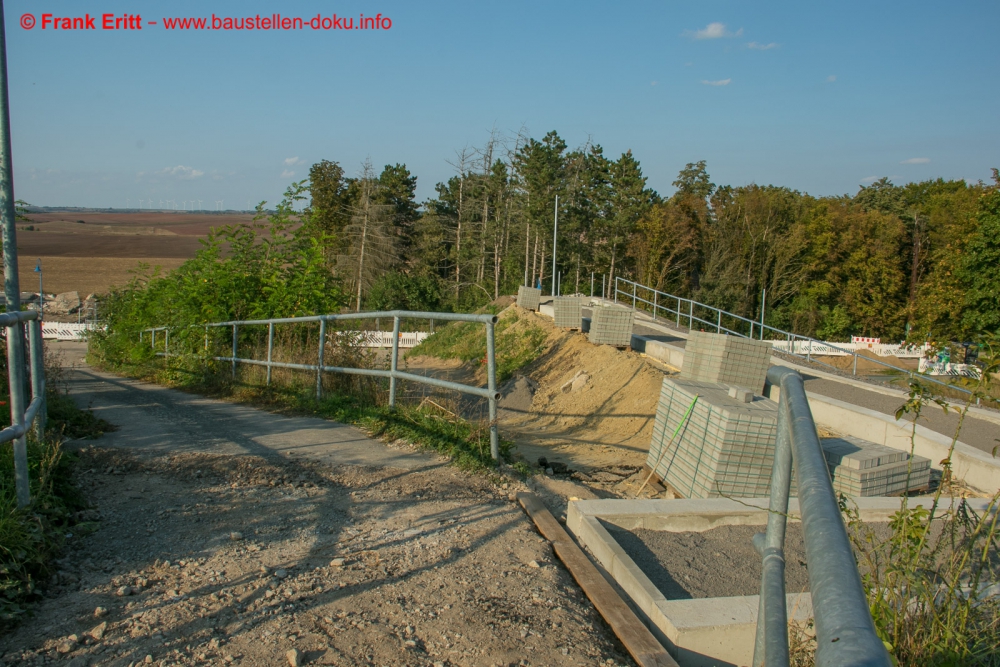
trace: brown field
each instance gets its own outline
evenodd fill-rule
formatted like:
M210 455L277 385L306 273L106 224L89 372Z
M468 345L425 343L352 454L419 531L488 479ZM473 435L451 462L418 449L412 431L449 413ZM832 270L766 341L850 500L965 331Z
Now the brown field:
M71 211L50 211L29 214L30 221L18 223L17 240L19 259L19 274L22 291L38 291L38 274L33 271L37 260L41 257L45 291L50 294L78 290L82 295L105 292L112 286L126 284L132 277L131 271L141 262L160 267L164 273L175 268L194 255L201 246L199 240L205 238L213 227L250 222L253 214L192 214L180 212L144 212L112 213ZM27 226L35 227L33 231L25 230Z

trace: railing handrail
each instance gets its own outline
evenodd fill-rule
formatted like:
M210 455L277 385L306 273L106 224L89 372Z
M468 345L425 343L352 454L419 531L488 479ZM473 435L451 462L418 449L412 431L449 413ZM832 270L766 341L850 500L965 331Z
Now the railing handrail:
M8 341L8 376L12 425L0 431L0 443L14 441L15 488L18 506L23 507L30 504L30 486L25 436L34 424L37 436L41 440L44 436L46 417L44 359L42 348L42 323L37 310L0 313L0 325ZM26 324L28 329L29 359L24 358L24 351L20 344L12 345L14 340L23 336ZM31 399L25 407L25 387L23 383L25 364L29 367L31 390ZM9 335L9 329L17 329L14 336ZM24 406L23 413L18 407Z
M615 276L614 299L617 304L619 293L632 299L634 309L636 303L640 302L654 306L653 316L655 321L657 309L676 314L678 323L684 318L716 327L719 333L724 332L739 336L754 339L753 331L756 326L760 331L760 340L764 340L764 332L769 331L786 337L791 344L791 351L781 350L781 353L804 359L811 363L819 364L839 372L843 370L812 358L811 346L805 355L794 352L796 341L821 344L850 356L854 359L852 374L857 376L858 351L839 347L835 344L780 329L721 309L695 300L664 292L621 277ZM904 369L871 357L863 357L867 360L890 369L907 373L912 378L918 375L921 379L967 394L974 393L963 387L939 380L923 372ZM682 313L679 308L675 310L663 304L640 298L636 292L638 287L679 303L684 302L690 305L689 313ZM750 324L750 335L726 328L721 323L722 316L733 318ZM694 315L693 309L695 305L717 313L718 317L717 322L710 322ZM619 281L634 287L632 292L620 290L618 286ZM977 397L977 404L981 401Z
M163 331L165 340L164 351L154 354L165 357L178 356L169 352L169 332L178 328L200 328L205 330L205 350L208 351L208 328L232 327L232 356L211 356L213 360L232 363L232 375L235 380L237 364L264 366L267 370L266 381L269 386L273 368L316 371L316 399L322 396L322 373L327 372L390 378L389 407L395 408L397 380L406 380L486 398L489 408L491 454L494 461L500 458L497 419L497 405L500 395L497 389L494 327L499 317L490 314L441 313L420 311L391 310L355 313L326 314L310 316L233 321L147 328L140 331L140 343L145 332L150 334L151 347L156 348L156 332ZM480 323L486 325L487 388L399 371L397 367L400 336L400 319L423 319ZM326 366L324 360L327 321L393 318L392 351L389 370ZM320 328L317 364L302 364L273 361L274 326L278 324L297 324L319 322ZM238 329L242 326L268 326L267 360L250 359L238 357Z
M784 578L784 543L792 468L794 464L817 642L815 662L818 667L849 666L889 667L892 663L884 644L877 635L854 555L828 471L801 377L795 370L775 365L768 370L767 380L780 391L776 445L772 475L767 531L754 536L754 544L763 561L754 666L788 665L788 630Z

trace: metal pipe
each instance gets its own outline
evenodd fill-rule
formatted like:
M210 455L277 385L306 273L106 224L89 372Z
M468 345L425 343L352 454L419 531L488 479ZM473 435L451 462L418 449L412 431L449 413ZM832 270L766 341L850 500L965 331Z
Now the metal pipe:
M632 301L633 299L632 309L635 310L636 308L636 283L632 281Z
M37 439L41 442L44 438L46 424L45 381L42 330L41 321L35 320L28 323L30 354L30 369L32 393L32 402L38 401L38 415L35 421ZM31 423L27 419L25 423Z
M326 338L326 320L320 320L319 337L318 362L316 372L316 397L318 401L322 398L322 369L324 365L325 346Z
M764 322L766 299L766 288L762 290L761 308L760 319L760 340L764 340Z
M268 326L267 358L266 379L266 385L270 387L272 374L273 338L274 336L274 324L272 321Z
M487 397L489 414L491 456L496 461L500 460L498 427L497 420L497 398L496 383L495 333L493 324L489 322L486 326L487 368L487 388L491 395Z
M551 295L556 296L557 283L556 272L557 262L556 263L557 254L558 215L558 210L559 198L557 194L555 197L554 212L554 219L552 263L552 290Z
M397 381L395 375L397 370L398 356L398 349L400 333L400 317L395 316L393 326L393 336L390 368L393 375L390 376L389 399L389 408L394 410L396 401L396 393Z
M717 333L721 333L721 321L722 311L718 309L717 314Z
M606 298L606 274L602 274L602 293L601 297L602 301Z
M789 659L783 549L786 529L792 462L792 456L787 401L780 400L778 409L776 445L771 477L769 509L766 532L754 536L754 543L762 560L762 576L753 665L759 667L765 664L778 665L788 665Z
M232 328L232 379L235 380L236 378L237 352L237 343L238 325L233 323Z
M695 303L691 300L689 300L689 333L693 328L693 305Z
M852 375L856 376L857 374L857 365L858 355L856 350L853 355Z
M680 325L680 317L681 317L680 313L681 301L680 297L676 297L677 301L676 318L676 325L679 329Z
M653 290L653 319L655 322L657 311L657 302L658 292L655 290Z
M771 384L780 386L780 400L786 403L804 539L817 639L816 663L819 667L875 665L889 667L891 660L882 641L878 638L852 550L832 486L825 458L820 445L801 376L791 369L775 366L770 369L767 376Z
M594 289L595 275L592 271L591 278L590 297L592 298L594 295Z
M169 354L169 329L168 329L166 330L165 331L165 346L164 351L168 356Z

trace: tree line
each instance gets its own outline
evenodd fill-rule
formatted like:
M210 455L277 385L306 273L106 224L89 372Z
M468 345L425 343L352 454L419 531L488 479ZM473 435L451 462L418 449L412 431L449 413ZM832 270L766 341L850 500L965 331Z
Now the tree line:
M435 186L435 197L416 202L416 177L402 164L388 165L378 174L368 162L352 177L335 161L324 160L312 166L306 183L311 199L301 217L305 233L322 238L328 264L355 309L471 310L517 289L517 285L541 283L547 294L551 285L553 228L558 195L558 240L555 263L561 294L589 293L591 272L605 276L608 293L616 276L757 319L762 289L767 291L766 324L831 341L859 335L912 340L962 338L1000 329L1000 195L997 183L934 180L897 186L884 177L850 195L817 197L775 185L718 186L711 181L705 161L686 164L673 183L676 191L667 198L649 188L639 161L630 150L613 159L593 142L571 149L555 131L538 140L521 134L509 138L492 134L482 146L456 151L453 176Z

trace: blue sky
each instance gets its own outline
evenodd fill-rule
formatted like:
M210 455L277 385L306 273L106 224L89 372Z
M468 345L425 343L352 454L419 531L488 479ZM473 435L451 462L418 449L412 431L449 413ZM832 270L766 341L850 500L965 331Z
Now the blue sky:
M16 196L37 205L123 206L139 202L201 199L204 209L223 199L227 208L246 208L246 201L276 200L291 181L304 178L315 160L336 160L353 174L368 157L376 167L402 161L417 175L421 200L451 174L456 149L483 144L492 128L512 134L523 128L538 139L554 128L573 147L591 139L613 157L631 148L654 188L666 195L683 164L704 159L716 184L774 183L818 195L853 193L866 179L889 175L896 183L938 177L989 181L991 167L1000 166L1000 75L996 65L998 2L803 3L799 2L460 3L322 2L155 2L8 0L5 4ZM383 31L166 31L162 17L270 15L276 11L290 17L388 15L393 27ZM42 13L78 17L84 14L136 13L161 24L138 31L57 31L41 28ZM37 18L31 31L19 24L24 12Z

